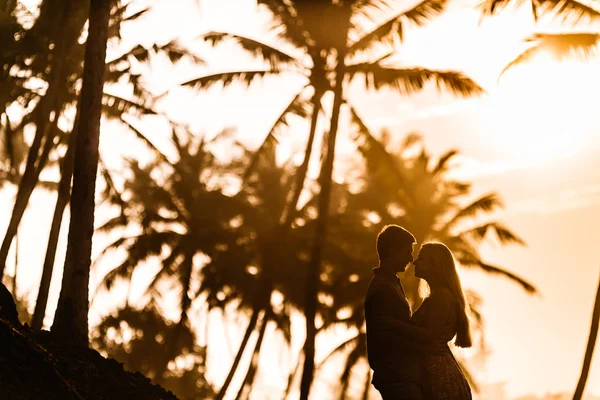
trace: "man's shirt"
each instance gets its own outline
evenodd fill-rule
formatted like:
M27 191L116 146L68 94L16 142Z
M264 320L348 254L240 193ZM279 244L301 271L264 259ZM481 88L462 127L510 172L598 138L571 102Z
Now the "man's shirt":
M402 382L421 382L421 368L420 355L415 345L411 345L410 341L399 334L389 330L383 331L372 328L369 323L378 317L391 318L406 323L410 323L411 311L402 286L396 275L379 268L375 268L373 277L370 283L365 300L365 316L367 327L367 348L369 363L374 372L372 384L376 387L386 384Z

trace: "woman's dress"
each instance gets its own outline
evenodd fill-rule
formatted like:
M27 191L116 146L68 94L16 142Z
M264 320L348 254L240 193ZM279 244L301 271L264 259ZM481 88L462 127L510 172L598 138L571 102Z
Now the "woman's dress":
M448 346L442 354L425 354L424 367L426 374L426 382L424 382L425 400L472 400L471 391L467 380ZM431 302L432 298L427 298L413 316L412 321L419 326L430 329L432 324L436 324L436 339L443 339L446 343L452 340L456 334L458 323L458 312L456 303L436 308L437 303Z

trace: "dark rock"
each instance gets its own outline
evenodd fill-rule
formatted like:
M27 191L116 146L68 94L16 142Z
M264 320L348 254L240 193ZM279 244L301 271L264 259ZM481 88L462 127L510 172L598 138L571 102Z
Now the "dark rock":
M5 285L0 282L0 318L2 318L14 325L19 325L18 314L14 300L10 292Z
M57 341L50 332L44 331L39 332L18 323L16 308L8 290L2 285L0 289L1 304L0 337L0 400L58 399L67 400L75 399L98 400L140 399L149 400L178 400L174 394L151 382L148 378L138 373L131 373L124 370L122 364L110 359L105 358L97 352L86 347L77 347Z

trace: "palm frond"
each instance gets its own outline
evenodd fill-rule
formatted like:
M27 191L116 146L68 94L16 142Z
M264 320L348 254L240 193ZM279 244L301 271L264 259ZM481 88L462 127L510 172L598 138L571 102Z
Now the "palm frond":
M516 275L515 274L500 267L494 266L481 261L477 263L477 267L488 273L501 275L506 277L518 284L525 290L529 293L533 294L538 292L536 288L530 283L524 279Z
M157 113L144 103L139 103L113 94L103 93L103 112L107 114L111 117L118 118L126 113L133 113L137 115L151 115Z
M215 74L193 79L189 81L182 83L181 86L191 87L197 90L205 89L217 84L220 83L224 88L235 82L240 83L248 87L257 79L262 79L268 76L277 76L280 72L276 70L254 70L252 71L224 72Z
M477 6L481 11L484 16L491 16L496 14L502 11L511 5L519 7L525 4L528 0L484 0ZM533 2L535 0L529 0Z
M301 66L299 60L283 51L256 40L235 34L220 32L210 32L203 36L203 39L208 42L213 46L216 46L221 43L228 40L234 42L251 55L256 58L259 58L268 63L273 70L277 70L283 65Z
M463 208L457 211L455 215L445 224L445 229L449 229L455 225L458 222L466 218L471 218L481 212L486 213L493 212L496 208L500 208L504 206L497 193L490 193L479 198ZM489 227L486 224L486 231L482 233L484 236ZM479 239L483 239L482 235Z
M170 161L168 157L161 151L138 129L125 119L121 117L121 122L123 122L136 136L140 140L149 147L149 149L153 151L157 157L173 167L174 163Z
M379 11L383 11L390 8L390 0L352 0L352 6L353 12L358 13L362 10L372 8L370 9L375 9Z
M308 117L310 105L308 101L302 98L303 90L297 94L279 116L269 131L262 143L257 150L255 150L243 176L244 183L253 172L261 156L267 148L271 148L278 142L277 133L283 126L288 126L288 122L287 120L290 115L296 115L302 118Z
M298 15L297 11L289 1L285 0L257 0L257 4L266 8L271 12L273 20L272 30L276 32L279 38L292 44L299 49L312 47L313 45L310 39L310 35L306 29L302 20Z
M455 149L452 149L443 154L438 160L432 172L434 176L438 175L443 172L447 171L448 167L449 167L448 163L457 155L458 155L459 151Z
M107 273L103 278L99 286L109 290L117 279L122 278L126 278L130 276L135 268L143 261L151 257L160 255L164 244L172 246L180 241L181 235L172 231L164 232L152 231L135 237L127 247L127 258L119 265Z
M582 2L574 0L531 0L534 11L534 16L539 13L552 14L557 18L561 18L563 22L577 23L583 20L591 21L596 21L600 19L600 11Z
M95 265L101 260L103 256L107 254L109 251L118 249L122 246L127 242L133 240L135 240L135 236L131 237L133 236L126 237L128 236L122 236L124 237L120 237L108 245L104 247L93 262L93 265Z
M496 234L497 238L501 244L517 244L522 246L526 246L526 242L507 228L497 222L489 222L479 226L468 230L461 233L460 236L464 236L469 237L478 242L484 239L488 232L492 231Z
M335 347L331 352L327 354L324 358L316 367L316 370L320 368L331 358L337 354L342 353L350 347L354 348L358 346L360 341L365 339L364 333L358 333L357 335L352 337Z
M405 136L400 145L400 152L403 153L407 151L413 147L414 146L423 144L423 135L417 132L411 132Z
M387 150L382 142L373 136L371 132L358 114L355 108L350 104L346 102L350 110L352 123L356 126L356 130L350 132L351 138L357 147L359 151L367 161L371 160L373 164L381 165L400 182L404 182L405 178L399 169L394 157Z
M108 233L116 229L120 229L127 226L128 222L126 217L123 215L119 215L109 219L101 225L95 228L95 232L104 233ZM120 238L116 244L110 245L114 247L119 247L123 242L127 238Z
M420 27L424 25L428 20L441 14L444 10L448 0L425 0L412 8L395 15L395 16L385 22L350 45L348 53L350 55L356 54L357 52L367 50L375 44L385 44L391 47L396 40L402 41L404 35L403 28L403 19Z
M387 151L383 143L374 136L359 115L355 107L353 107L350 103L346 102L351 114L351 122L357 129L351 133L351 137L360 152L365 156L372 154L377 157L384 156L391 159L391 155Z
M600 33L592 32L582 32L580 33L560 33L556 34L544 33L537 33L525 40L532 45L506 65L499 75L499 79L510 69L514 67L531 61L537 56L544 53L548 53L555 57L559 61L568 58L576 57L584 60L595 53L600 42Z
M486 92L477 83L460 72L431 70L424 68L414 68L404 69L384 67L378 64L368 63L360 63L348 66L347 71L353 77L358 74L364 75L366 88L378 90L383 87L388 87L395 90L404 95L408 95L416 93L424 89L426 83L433 81L436 83L438 90L444 88L450 90L453 94L467 97L479 95Z
M148 285L146 290L151 293L156 292L158 284L165 275L172 275L176 270L179 265L178 261L184 250L182 244L178 244L172 248L170 253L167 257L162 260L161 264L161 268L155 275Z
M136 20L147 13L150 9L151 8L143 8L143 9L139 11L127 16L122 18L122 21L125 22L132 21ZM129 5L129 4L130 3L126 4Z
M345 399L348 388L350 383L351 372L353 368L357 365L360 360L366 353L366 339L362 338L365 339L361 341L359 340L356 345L348 355L345 362L343 371L340 377L341 388L340 391L340 398Z
M163 53L168 57L171 63L176 63L182 59L187 58L197 65L202 65L206 64L206 61L191 51L187 49L177 40L173 40L163 45L153 45L154 51L158 54Z

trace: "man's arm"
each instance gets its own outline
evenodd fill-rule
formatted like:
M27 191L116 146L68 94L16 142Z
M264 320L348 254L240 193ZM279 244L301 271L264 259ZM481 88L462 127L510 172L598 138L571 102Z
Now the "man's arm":
M383 286L378 288L376 292L372 294L370 300L371 314L367 316L367 324L369 329L382 333L389 332L399 334L406 338L418 343L429 343L433 341L433 338L426 329L411 324L408 319L405 322L395 317L390 307L398 302L398 295L392 287L388 286Z
M413 341L420 343L429 344L436 339L430 330L408 323L391 318L385 317L379 317L373 321L373 326L380 331L392 331L400 334Z

